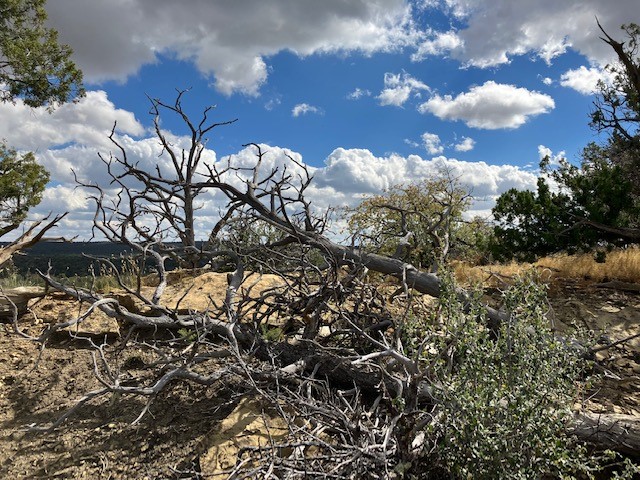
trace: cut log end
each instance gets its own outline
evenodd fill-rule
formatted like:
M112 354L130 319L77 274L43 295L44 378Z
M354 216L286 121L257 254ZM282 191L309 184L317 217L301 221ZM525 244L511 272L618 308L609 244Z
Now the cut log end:
M12 289L0 290L0 321L12 321L17 308L17 314L19 318L22 315L27 312L28 303L31 299L43 297L45 294L45 289L42 287L18 287Z

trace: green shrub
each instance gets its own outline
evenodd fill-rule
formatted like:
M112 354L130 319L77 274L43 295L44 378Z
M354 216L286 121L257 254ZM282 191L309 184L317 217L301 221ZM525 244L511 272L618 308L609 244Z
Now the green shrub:
M523 278L504 293L505 308L512 312L509 321L503 322L498 332L489 330L478 301L466 308L458 301L452 280L445 281L440 308L442 336L452 346L450 355L446 356L432 368L433 394L436 400L436 419L428 426L427 437L431 439L427 461L438 466L439 472L451 478L496 479L519 479L542 478L546 476L569 478L576 473L588 473L590 466L585 448L567 434L566 426L571 417L571 408L576 398L582 364L578 352L557 339L550 330L546 314L548 309L545 288L530 278Z
M284 331L279 327L270 327L262 324L261 329L262 333L262 337L265 341L270 342L277 342L281 341L284 337Z

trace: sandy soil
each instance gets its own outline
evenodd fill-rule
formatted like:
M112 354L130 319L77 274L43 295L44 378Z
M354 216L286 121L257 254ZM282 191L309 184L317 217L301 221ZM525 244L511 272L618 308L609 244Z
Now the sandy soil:
M168 389L157 398L148 414L135 426L130 425L143 408L142 400L127 398L101 399L84 407L62 428L47 434L25 431L29 425L51 422L85 393L100 386L92 373L93 362L87 345L64 336L53 341L42 353L34 343L18 337L0 325L0 478L25 479L41 478L114 479L137 478L204 478L201 472L214 473L216 466L228 463L228 457L238 446L238 436L244 441L259 429L259 420L245 402L223 383L207 388L181 384ZM582 284L564 283L551 290L551 301L558 330L588 328L596 331L596 339L612 341L640 332L640 294L601 289ZM598 354L598 359L606 370L599 389L582 399L593 411L622 413L640 416L640 338ZM28 314L21 320L24 330L37 333L44 322L59 320L78 313L78 305L61 294L53 294L32 304L33 314ZM190 297L182 301L185 308L199 308L192 298L221 299L227 284L223 275L209 274L194 283ZM118 324L106 317L97 315L83 328L98 338L116 339ZM128 350L123 364L135 375L146 352ZM172 287L166 294L180 299L179 287ZM263 288L273 285L274 280L266 283Z

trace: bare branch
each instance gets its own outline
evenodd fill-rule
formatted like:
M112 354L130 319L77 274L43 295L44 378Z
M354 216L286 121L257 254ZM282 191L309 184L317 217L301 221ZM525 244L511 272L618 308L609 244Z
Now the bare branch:
M50 215L30 225L27 230L23 233L15 240L11 242L7 245L0 248L0 268L16 253L30 247L43 240L46 233L60 222L69 212L63 214L57 215L50 219Z

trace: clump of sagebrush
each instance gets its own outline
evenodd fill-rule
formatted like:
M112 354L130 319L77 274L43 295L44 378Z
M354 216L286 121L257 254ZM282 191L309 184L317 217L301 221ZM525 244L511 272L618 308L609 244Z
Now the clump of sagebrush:
M430 347L422 351L422 359L428 366L432 386L430 390L435 402L434 419L427 427L423 461L435 466L439 473L451 478L493 479L497 478L522 479L552 477L572 478L573 474L588 475L594 463L588 458L586 449L567 433L567 425L572 419L571 407L575 403L583 367L579 353L553 336L547 317L548 306L545 287L528 277L522 278L504 293L505 309L511 312L508 321L503 322L498 331L487 329L484 313L478 297L465 307L458 299L453 282L450 277L444 281L437 322L428 335L432 339ZM435 358L427 352L449 352Z

